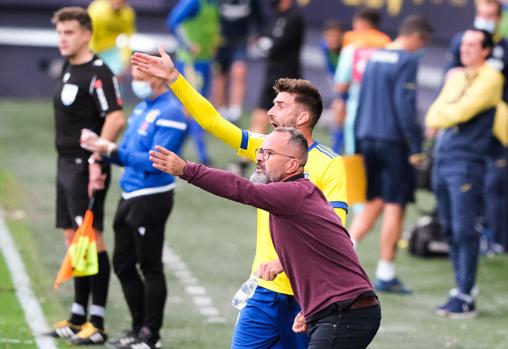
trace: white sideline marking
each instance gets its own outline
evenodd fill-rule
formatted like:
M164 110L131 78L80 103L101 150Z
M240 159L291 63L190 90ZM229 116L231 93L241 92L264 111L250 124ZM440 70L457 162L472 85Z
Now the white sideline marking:
M213 301L207 294L206 289L200 284L198 280L188 268L178 254L165 243L163 251L163 263L166 264L179 281L179 282L185 286L185 291L192 299L200 314L204 316L209 323L225 323L225 318L221 316L217 308L214 306Z
M35 339L36 344L39 349L57 349L53 338L41 335L49 331L49 327L43 314L41 307L33 293L31 286L30 280L27 274L22 260L4 221L3 216L0 212L0 248L3 253L5 261L12 278L18 300L22 307L28 324Z

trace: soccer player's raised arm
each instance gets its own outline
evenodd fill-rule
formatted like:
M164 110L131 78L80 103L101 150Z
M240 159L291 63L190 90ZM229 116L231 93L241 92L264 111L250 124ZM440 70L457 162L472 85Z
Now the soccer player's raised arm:
M157 57L141 53L135 53L132 57L131 61L138 69L146 73L164 80L168 82L169 86L175 95L191 115L198 123L201 127L234 149L242 149L244 144L248 138L245 131L239 128L222 117L209 101L198 93L188 82L185 78L178 73L171 59L161 46L159 50L161 57Z

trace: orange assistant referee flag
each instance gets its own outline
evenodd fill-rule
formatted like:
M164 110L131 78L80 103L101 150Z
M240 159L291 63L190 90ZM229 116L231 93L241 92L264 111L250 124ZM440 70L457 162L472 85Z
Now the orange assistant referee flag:
M54 283L54 289L56 290L61 283L75 276L86 276L93 275L98 273L98 260L96 240L96 234L93 225L93 221L94 217L91 209L88 209L85 214L83 221L76 232L72 241L67 251L57 276Z

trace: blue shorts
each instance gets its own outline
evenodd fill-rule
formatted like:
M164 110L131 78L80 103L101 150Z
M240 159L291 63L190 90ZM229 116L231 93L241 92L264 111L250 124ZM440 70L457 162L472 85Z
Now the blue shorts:
M414 168L409 163L409 153L407 147L393 142L373 140L359 140L357 143L358 147L357 151L363 156L364 160L367 178L367 200L372 200L378 198L383 199L383 202L399 204L404 206L409 202L413 202L416 181Z
M274 292L262 287L258 286L253 296L248 302L246 306L240 313L236 327L232 339L232 349L306 349L308 345L308 336L304 333L297 334L292 331L293 320L300 311L300 307L297 303L294 297Z

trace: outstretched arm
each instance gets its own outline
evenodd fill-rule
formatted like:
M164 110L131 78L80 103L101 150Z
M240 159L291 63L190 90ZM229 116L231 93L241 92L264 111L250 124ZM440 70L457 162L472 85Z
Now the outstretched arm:
M179 157L179 156L163 147L159 146L156 146L156 151L153 150L149 152L150 157L149 158L152 162L154 167L162 171L170 174L174 176L179 176L183 175L186 163L187 162Z
M252 137L248 131L239 128L222 117L209 101L202 96L179 74L169 56L164 50L161 45L159 51L162 57L157 57L141 53L135 53L132 57L132 63L138 69L148 74L162 79L168 82L169 86L175 95L201 127L234 149L241 151L241 155L246 156L253 160L255 159L255 150L263 140L258 137Z
M161 57L154 56L138 52L134 53L131 57L131 63L139 70L150 75L161 79L165 81L169 84L173 83L177 79L179 74L174 65L168 54L166 53L162 44L159 44L159 52Z
M170 151L160 146L156 146L154 150L150 151L150 159L153 163L154 167L175 176L179 176L183 179L196 186L215 195L234 201L259 208L269 212L275 215L283 215L287 216L297 214L303 201L303 197L307 194L298 186L296 186L291 182L278 182L267 184L255 184L239 176L223 170L209 168L203 165L186 162Z

